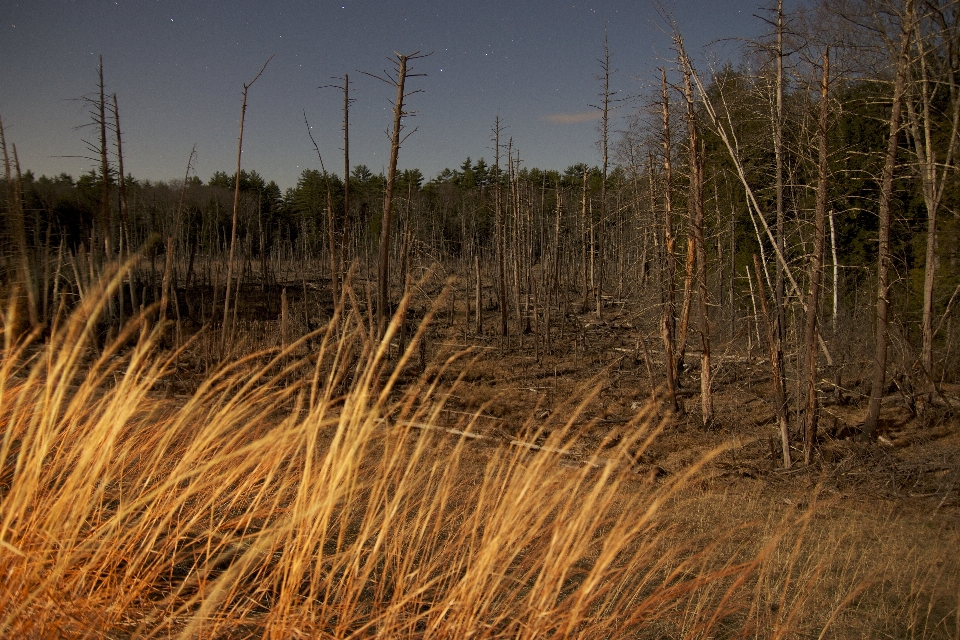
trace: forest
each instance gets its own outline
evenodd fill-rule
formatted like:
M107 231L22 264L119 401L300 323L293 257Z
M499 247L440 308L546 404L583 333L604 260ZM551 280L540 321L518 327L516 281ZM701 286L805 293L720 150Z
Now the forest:
M431 80L414 74L421 52L394 55L390 162L381 175L349 160L350 77L342 77L343 112L320 126L341 128L343 148L317 150L317 164L288 189L240 161L247 101L270 64L244 84L236 164L201 179L186 161L182 179L141 180L124 167L120 96L106 94L111 61L102 58L87 101L92 169L83 175L37 176L19 163L15 144L0 131L4 157L0 267L4 352L0 373L0 571L0 631L32 637L743 637L960 637L960 523L960 182L956 173L960 127L960 5L954 0L822 0L789 14L779 5L763 13L768 35L742 45L740 58L712 67L694 62L669 16L676 58L631 93L614 73L615 43L597 43L596 146L567 168L531 167L497 115L490 115L490 147L429 178L417 169L401 169L410 98L428 100Z

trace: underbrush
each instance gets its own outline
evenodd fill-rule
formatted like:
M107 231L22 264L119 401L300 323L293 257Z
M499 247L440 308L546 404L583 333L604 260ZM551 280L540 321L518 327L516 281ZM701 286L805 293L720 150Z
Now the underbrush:
M400 322L395 318L380 342L360 314L341 304L326 328L282 350L253 353L223 365L186 399L166 398L158 389L177 355L158 348L162 329L140 316L103 349L92 338L112 282L100 295L90 295L42 341L16 335L12 306L6 313L0 385L0 577L0 634L9 637L198 637L669 638L830 636L837 630L886 629L882 614L909 620L889 632L923 637L956 633L956 566L919 553L910 572L892 575L890 563L865 562L853 527L833 529L815 524L830 509L813 500L803 509L771 510L759 502L692 491L706 457L683 472L654 481L612 461L641 453L663 427L641 410L618 438L577 459L557 453L573 449L577 435L572 426L596 393L590 388L552 416L536 447L500 446L470 438L471 419L436 430L446 395L458 387L438 385L452 359L437 364L415 384L396 384L420 338L417 333L403 357L391 361L386 348Z

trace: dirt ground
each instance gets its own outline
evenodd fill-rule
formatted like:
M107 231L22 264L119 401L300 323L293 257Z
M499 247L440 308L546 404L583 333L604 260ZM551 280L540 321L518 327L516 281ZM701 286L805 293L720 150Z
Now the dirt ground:
M503 445L523 447L569 466L611 463L634 478L625 485L639 491L687 471L712 452L722 449L666 508L687 533L706 540L742 526L754 531L794 514L812 513L812 524L805 534L810 546L829 559L816 570L830 576L823 589L834 592L822 606L841 608L827 637L953 637L960 632L960 553L960 420L960 386L944 385L941 398L927 405L917 404L892 385L883 402L878 439L867 443L855 439L867 409L862 393L846 388L840 394L824 379L819 437L811 465L805 464L795 413L791 415L794 467L782 469L767 358L755 344L751 353L718 339L713 348L715 422L702 428L699 411L699 353L688 349L680 387L681 415L667 415L657 399L663 352L652 315L611 303L600 318L573 305L552 321L550 342L536 338L546 332L541 317L518 329L513 318L507 340L499 336L499 314L491 303L484 307L484 333L477 334L462 299L440 304L426 334L425 348L411 357L398 385L436 382L445 401L429 428L471 435L477 465ZM662 425L661 433L646 447L633 447L624 454L616 444L642 425ZM321 326L325 312L297 311L298 298L291 287L292 332ZM173 375L178 394L186 392L203 368L185 356L182 369ZM246 326L263 332L261 347L277 341L277 321L259 312ZM552 434L567 428L570 438L563 452L541 447ZM414 304L410 313L410 335L428 306Z
M575 451L563 457L567 463L583 463L578 455L606 444L609 448L636 427L638 413L646 416L644 422L663 424L662 432L648 448L621 462L639 473L657 476L679 473L719 446L728 450L705 467L699 484L722 492L771 492L787 502L805 503L813 491L840 500L884 505L936 516L947 530L957 531L960 524L960 385L942 385L942 396L927 405L907 397L893 381L883 402L878 438L869 444L856 441L867 409L862 381L843 381L839 395L827 379L822 379L820 428L812 465L804 465L797 414L790 412L793 468L782 470L766 350L756 344L746 353L744 336L715 340L712 349L715 420L709 429L702 428L699 405L699 352L688 347L678 395L681 415L666 415L658 398L663 371L663 350L652 311L614 303L605 304L600 320L569 295L561 306L562 318L552 318L548 342L542 316L519 326L511 315L508 338L502 338L492 290L484 292L483 333L476 334L474 308L466 318L465 299L454 294L451 304L440 302L442 283L436 279L411 299L408 335L432 304L436 305L423 350L412 356L398 386L436 378L446 400L435 426L468 430L496 441L537 442L569 422L570 433L576 435ZM258 287L240 296L239 324L253 336L249 347L273 346L279 342L279 286L261 293ZM288 287L290 336L320 327L333 313L325 283L305 281ZM199 383L207 366L188 352L170 378L169 392L183 396ZM355 300L362 308L373 287L357 280ZM788 394L797 397L796 381L787 380ZM692 325L688 345L698 340ZM452 354L460 354L451 363L443 364ZM184 333L200 327L185 324ZM392 358L397 358L395 337Z

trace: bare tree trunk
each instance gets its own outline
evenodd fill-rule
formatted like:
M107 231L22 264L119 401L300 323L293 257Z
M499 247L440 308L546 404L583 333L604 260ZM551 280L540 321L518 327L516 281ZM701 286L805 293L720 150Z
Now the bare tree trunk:
M835 228L834 223L834 211L830 208L829 217L832 258L833 275L832 290L831 330L836 333L837 327L839 296L838 292L839 286L839 267Z
M176 241L179 237L182 221L182 216L188 179L192 166L192 161L196 153L195 144L188 158L188 163L185 172L176 214L175 222L171 237Z
M349 257L342 255L347 246L347 242L345 240L347 223L350 219L350 171L349 148L349 107L350 103L349 94L349 78L346 73L344 76L344 109L343 126L344 134L344 194L343 198L344 208L344 226L341 236L341 264L348 264ZM334 299L334 305L338 301Z
M783 462L784 468L790 468L792 463L791 458L787 400L783 375L782 348L779 337L776 332L767 307L766 294L761 273L760 258L754 253L754 267L761 305L768 341L774 391L775 410L780 431ZM751 293L753 293L753 288L751 284ZM749 268L747 272L749 278Z
M289 329L288 324L289 312L289 308L287 292L287 288L283 287L281 291L281 310L280 325L281 349L285 349L289 343Z
M384 201L378 262L379 267L378 274L378 332L383 335L389 313L389 258L393 200L396 181L397 163L401 141L402 118L406 113L403 108L404 101L407 96L404 91L405 83L408 73L408 61L418 57L419 51L411 54L396 54L396 78L388 80L379 78L383 81L396 87L397 93L393 111L393 128L391 138L391 147Z
M885 384L888 328L890 247L890 206L893 194L893 184L902 111L902 102L909 60L910 28L904 25L901 36L901 48L896 63L895 78L889 129L888 143L882 175L879 209L879 229L876 336L876 347L870 396L862 436L866 439L872 438L876 431ZM907 16L912 15L914 0L907 0Z
M684 90L687 107L687 121L689 138L690 190L690 228L695 250L698 287L698 301L700 321L701 353L701 399L702 423L705 428L711 426L714 418L711 384L711 363L705 242L703 229L704 221L703 198L703 165L694 107L693 93L691 81L691 70L684 66Z
M411 284L411 280L409 272L409 253L411 241L411 231L409 225L409 198L408 200L408 208L405 218L406 218L404 234L400 254L400 279L403 284L402 298L403 302L400 310L401 316L397 358L402 357L406 349L408 326L407 327L408 296ZM451 310L454 303L454 292L451 292L450 298L451 302ZM451 313L451 327L453 322L452 311Z
M237 160L231 232L225 291L223 322L221 330L221 351L225 348L229 332L229 316L231 293L231 283L233 271L239 203L243 132L248 90L260 76L273 56L271 56L264 64L260 71L250 82L243 85L243 96L239 128Z
M122 142L117 95L113 93L113 102L117 142L118 168L119 204L121 231L121 242L125 242L129 252L130 247L127 194L123 160Z
M169 295L173 262L173 253L174 237L168 237L166 246L165 265L161 288L161 300L159 312L159 319L158 326L162 326L166 319L166 314L169 303Z
M828 96L829 80L829 47L826 47L823 57L818 135L818 181L814 220L815 235L813 253L810 258L810 285L806 311L804 341L804 349L806 364L807 401L805 411L805 463L810 465L816 440L819 410L817 392L817 327L822 269L825 244L825 225L828 190L827 180L828 176L827 131L829 108Z
M482 317L482 286L480 265L479 250L474 255L475 285L475 333L481 336L483 332Z
M112 97L114 113L116 136L118 167L119 206L120 219L119 240L119 258L121 262L125 259L124 248L127 253L131 253L128 214L128 207L123 158L121 130L117 97L115 92ZM119 318L122 327L124 313L123 290L122 286L118 289L119 299ZM131 283L131 311L136 314L136 305L132 286L135 278L132 272L128 276Z
M681 306L679 335L677 342L676 362L678 383L684 367L687 334L689 325L689 318L692 299L692 292L695 270L695 238L688 235L687 241L683 300Z
M337 257L338 253L336 249L333 208L332 203L332 196L330 180L328 175L324 169L324 175L326 186L326 202L329 258L331 273L331 292L332 306L337 307L339 296L339 278Z
M662 90L663 140L664 156L664 192L665 214L664 218L665 256L665 268L661 275L662 281L661 288L665 289L662 318L662 331L666 372L667 395L670 411L678 412L678 405L676 392L677 384L675 332L675 240L673 233L671 143L670 134L669 99L665 70L661 68ZM651 168L651 191L653 188L653 177Z
M590 232L587 225L589 224L587 206L587 185L588 169L584 167L582 183L581 219L583 222L583 227L581 236L582 240L582 283L583 293L582 312L586 312L588 308L590 286L588 278L588 268L592 261L592 247L590 243Z
M506 283L506 229L504 209L502 205L501 184L499 165L500 159L500 148L499 137L502 130L498 114L495 119L494 131L495 157L494 173L496 182L495 187L495 205L498 279L498 297L500 310L501 328L501 336L506 337L508 333L507 317L508 318ZM478 334L480 325L478 320Z
M556 203L554 237L554 247L551 265L551 276L543 278L548 284L546 292L545 317L545 330L546 342L545 346L548 354L552 352L551 333L551 299L556 297L558 314L560 310L559 293L560 269L559 265L561 252L561 224L562 210L561 206L562 194L558 185L556 193Z
M602 317L602 297L604 270L604 227L607 217L606 187L608 168L608 147L609 115L611 98L610 85L610 55L607 35L605 31L604 46L604 57L601 63L604 86L600 108L601 112L601 151L602 159L599 220L596 225L596 241L593 248L597 253L598 264L596 284L596 315L598 319Z
M326 170L319 147L314 138L304 109L304 118L307 129L308 135L316 151L321 167L325 184L326 196L325 200L326 206L328 247L328 254L331 276L331 299L335 308L339 300L337 256L334 225L334 217L332 205L332 193L329 175Z
M110 207L110 189L108 155L106 132L106 113L102 55L99 59L98 73L99 81L98 121L100 132L101 178L101 191L100 212L101 222L103 226L104 240L107 260L112 259L113 244L112 239L112 217Z
M776 198L776 242L779 255L785 255L785 226L783 160L783 60L784 56L783 45L783 11L782 0L777 1L777 42L776 46L777 68L773 121L775 160ZM776 361L780 369L774 375L783 380L785 376L782 348L786 329L785 302L785 277L784 266L778 262L776 272L776 281L774 297L775 311L774 329L777 335L776 346L782 351Z

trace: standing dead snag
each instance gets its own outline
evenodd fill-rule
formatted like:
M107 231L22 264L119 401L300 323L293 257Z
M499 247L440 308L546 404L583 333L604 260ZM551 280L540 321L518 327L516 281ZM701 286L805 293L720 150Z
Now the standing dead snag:
M342 78L342 85L325 85L319 88L335 88L343 91L343 149L344 155L343 202L344 220L341 232L341 244L339 253L335 253L334 221L332 209L332 198L329 178L326 173L317 143L310 134L311 139L318 154L324 173L327 191L328 227L328 234L331 268L331 291L334 305L339 298L339 282L346 259L343 255L347 247L346 232L346 227L350 214L350 171L349 148L349 108L353 101L349 96L349 77L347 73ZM308 134L310 129L308 124Z
M308 134L318 156L324 180L326 195L325 199L327 219L328 253L330 262L331 276L331 299L335 307L339 298L338 283L339 274L337 266L334 230L334 220L332 204L332 192L329 175L326 171L325 167L319 147L314 138L304 110L304 119Z
M696 262L701 345L701 399L702 425L709 428L714 418L711 384L711 362L708 305L708 294L706 278L706 258L703 226L704 222L703 199L703 161L694 109L693 93L689 61L683 53L681 58L684 80L684 94L687 106L687 122L689 138L690 205L690 229ZM688 274L690 261L688 257Z
M238 215L241 172L242 146L245 112L247 105L247 91L261 75L273 56L271 56L264 64L260 71L250 82L243 85L243 97L239 127L237 161L233 207L230 245L227 269L223 321L221 332L221 349L225 349L229 328L229 316L231 293L231 283L233 271Z
M805 412L805 463L810 464L815 443L818 423L817 372L817 323L825 246L825 227L826 223L828 163L827 146L827 129L829 110L828 94L829 82L829 47L827 47L823 57L818 134L818 180L814 220L815 233L813 253L810 257L810 285L806 311L804 341L804 351L807 368L807 402Z
M106 110L102 55L99 59L98 73L99 79L99 100L97 104L98 116L98 124L100 132L101 178L101 190L100 213L105 251L107 260L111 260L113 256L112 229L112 218L110 206L110 190L108 153L106 133ZM97 247L91 247L92 250L97 251Z
M791 459L787 399L783 375L782 348L780 341L780 336L776 333L774 325L770 320L765 289L761 275L761 266L759 257L754 253L754 268L761 305L762 315L765 326L768 341L774 391L774 399L777 419L780 432L784 468L790 468L792 463ZM749 267L747 272L749 280ZM753 288L751 283L751 294ZM756 306L754 312L756 316Z
M122 140L117 96L115 92L112 97L116 139L119 206L120 220L118 247L120 263L124 262L125 256L124 250L129 255L132 251L130 245L129 218L125 176L123 160ZM132 266L128 276L130 283L131 309L135 315L137 307L134 288L135 275ZM123 287L118 288L119 302L119 310L120 324L123 325Z
M777 3L776 79L772 118L775 160L776 204L776 242L778 255L786 255L785 237L785 231L783 135L783 95L784 57L783 38L784 32L782 0ZM780 352L775 365L774 378L779 377L781 385L785 376L783 355L782 351L786 328L785 301L785 274L783 265L778 262L776 266L776 280L774 296L775 314L774 329L776 333L775 346ZM789 463L789 451L787 451L785 461Z
M667 394L670 410L674 412L679 411L676 392L677 375L676 371L675 318L675 259L672 214L672 174L669 105L669 98L665 70L661 68L664 165L664 235L665 269L661 271L662 286L665 290L663 305L662 332L665 359ZM653 188L653 173L651 167L651 192Z
M498 113L495 119L494 131L494 146L495 202L496 234L498 269L498 300L501 318L501 336L507 337L508 333L507 317L508 313L506 295L506 229L505 212L502 203L500 171L499 167L500 155L500 145L499 140L502 129ZM478 282L477 305L477 333L480 334L481 325L480 316L479 267L477 273Z
M344 215L344 229L346 229L346 222L350 216L350 191L349 187L350 177L349 142L349 106L351 102L349 95L349 78L348 74L344 74L343 80L344 100L343 130L344 134L344 193L343 197ZM347 243L343 241L341 251L345 248ZM345 232L340 235L345 240ZM334 299L334 305L338 301Z
M782 254L786 253L786 241L785 220L783 201L783 0L777 0L777 79L773 118L773 145L777 187L777 250ZM783 300L784 294L783 267L777 264L777 286L774 296L777 312L777 319L776 330L779 335L781 346L786 328L786 319ZM781 369L774 374L783 377L784 373ZM782 353L779 363L783 366Z
M879 208L879 227L876 334L875 357L869 403L862 434L864 438L870 439L876 431L885 381L888 331L890 247L890 208L893 195L893 182L901 123L902 105L908 66L910 62L910 44L912 28L904 22L901 26L901 46L896 63L894 87L889 125L889 137L882 174ZM913 14L914 0L907 0L905 15L908 22Z
M158 327L162 325L166 319L166 313L169 301L175 242L179 238L186 192L190 173L192 168L192 162L196 153L195 144L189 156L181 188L179 201L176 212L175 221L172 234L167 238L165 262L165 268L162 283L161 303L158 321ZM172 295L177 296L174 290Z
M590 236L588 214L587 192L588 170L584 164L582 178L581 209L582 231L581 237L582 251L582 282L583 298L581 310L585 313L588 309L590 286L588 275L588 270L589 266L592 262L592 251L590 243Z
M592 221L592 228L596 229L590 250L596 254L597 264L597 271L595 284L596 306L596 315L598 319L602 317L602 297L604 270L604 245L603 232L606 221L606 188L608 169L608 148L609 116L611 108L610 73L610 54L607 35L605 30L604 45L604 57L600 60L602 72L600 78L603 82L603 90L600 95L601 100L600 104L593 106L601 112L601 120L599 126L601 137L599 143L602 159L600 193L600 205L597 219Z
M408 69L408 61L425 57L430 54L422 55L417 51L410 54L393 53L396 57L394 78L384 71L384 77L362 72L396 88L397 92L393 110L393 127L391 137L391 147L384 201L379 252L378 287L378 330L382 337L389 314L389 256L392 214L398 156L400 146L416 129L401 137L403 116L414 115L410 112L404 111L404 103L407 97L421 91L405 92L405 82L408 77L423 76L427 74L409 74Z

